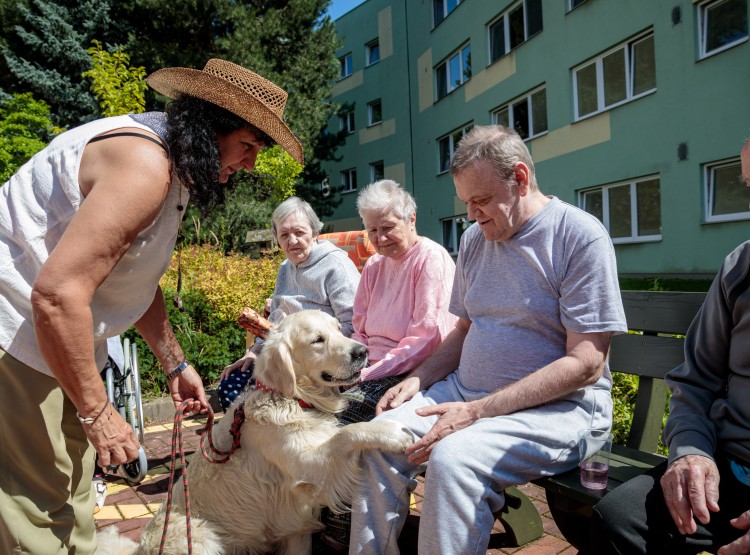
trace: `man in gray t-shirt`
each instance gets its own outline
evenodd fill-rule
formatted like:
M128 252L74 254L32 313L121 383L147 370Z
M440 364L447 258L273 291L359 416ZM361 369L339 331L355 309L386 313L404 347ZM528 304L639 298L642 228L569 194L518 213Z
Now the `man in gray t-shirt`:
M458 198L466 204L469 218L476 221L462 237L450 309L460 320L435 354L381 398L378 417L396 420L412 431L418 440L402 454L367 454L364 458L364 479L353 503L351 553L398 554L396 542L408 511L409 493L415 486L414 476L427 469L419 539L419 553L464 554L486 552L495 513L504 505L503 489L542 476L569 470L577 464L577 434L584 428L609 429L612 421L611 379L606 361L611 335L627 331L618 285L614 250L605 228L593 216L539 191L528 149L516 132L500 126L476 127L461 142L451 165Z

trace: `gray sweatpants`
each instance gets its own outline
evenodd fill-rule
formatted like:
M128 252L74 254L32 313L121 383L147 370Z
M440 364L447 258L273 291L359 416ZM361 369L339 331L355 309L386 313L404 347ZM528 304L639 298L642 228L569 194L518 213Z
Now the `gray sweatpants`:
M428 467L419 530L419 554L461 555L482 554L486 552L494 519L493 513L502 508L504 501L503 491L506 487L523 484L532 479L569 470L578 464L577 433L584 428L610 429L612 404L609 392L588 388L564 400L505 416L483 419L437 442L426 465L413 466L403 454L368 452L363 457L363 479L352 505L352 524L350 554L394 555L399 553L397 540L409 511L409 498L417 483L415 477ZM452 373L447 379L416 395L410 402L376 417L397 420L421 439L437 420L437 416L421 417L414 413L417 408L441 403L469 401L486 396L486 392L471 392L461 387Z

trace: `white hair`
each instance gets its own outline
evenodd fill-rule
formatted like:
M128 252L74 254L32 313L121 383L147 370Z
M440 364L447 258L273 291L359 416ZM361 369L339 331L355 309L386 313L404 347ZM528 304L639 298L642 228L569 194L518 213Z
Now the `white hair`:
M357 200L357 210L362 219L365 212L392 212L406 222L416 213L416 203L413 197L395 181L386 179L375 182L369 185L359 193Z
M283 201L274 211L272 215L271 229L274 237L278 243L277 229L290 215L295 214L304 216L313 232L313 236L317 236L323 228L323 224L315 213L310 204L298 197L292 196Z

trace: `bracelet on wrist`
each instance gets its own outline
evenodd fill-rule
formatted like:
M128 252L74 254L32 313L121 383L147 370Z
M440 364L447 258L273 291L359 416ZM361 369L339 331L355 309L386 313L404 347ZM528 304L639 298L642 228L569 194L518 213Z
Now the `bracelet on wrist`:
M76 415L79 420L82 424L89 425L93 425L97 420L105 411L110 404L109 400L107 400L100 410L98 410L94 416L90 417L84 417L76 410Z
M175 369L166 376L166 381L168 382L185 370L190 364L185 360L178 365Z

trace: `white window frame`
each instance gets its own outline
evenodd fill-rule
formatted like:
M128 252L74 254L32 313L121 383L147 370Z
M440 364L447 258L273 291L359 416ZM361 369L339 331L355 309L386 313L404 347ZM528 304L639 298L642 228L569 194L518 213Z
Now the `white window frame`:
M367 104L368 114L368 127L382 123L383 119L382 99L378 99L371 102ZM374 110L375 106L380 106L380 120L374 120L375 115Z
M634 179L585 189L578 191L578 204L580 208L586 210L584 199L584 194L596 191L601 191L602 195L602 208L603 224L611 236L609 190L629 185L631 229L630 235L626 237L610 237L613 244L623 244L661 241L662 233L649 235L638 235L638 217L637 186L639 183L658 179L661 196L661 180L659 175L655 174ZM663 220L660 207L660 226L663 225Z
M350 76L353 72L353 62L352 53L350 52L339 58L340 72L339 79L343 79Z
M568 0L568 11L571 11L587 1L588 0L580 0L579 3L574 5L574 0Z
M352 168L345 170L341 171L341 193L348 193L356 191L357 187L356 168Z
M698 23L697 27L699 35L699 60L724 51L744 42L748 41L747 25L748 21L748 16L747 12L745 13L746 27L745 36L737 38L736 40L709 51L706 50L709 18L708 16L711 10L726 2L726 0L707 0L697 5Z
M460 133L462 139L473 127L473 122L455 129L449 133L438 138L436 142L438 149L437 155L438 175L446 173L450 170L450 161L452 158L456 148L455 139L456 134ZM444 169L441 166L441 144L443 141L447 141L449 156L448 167Z
M366 44L365 51L365 63L366 67L368 67L378 63L380 59L379 39L376 39ZM377 59L373 59L373 54L377 47Z
M732 166L737 166L737 170L738 180L737 187L744 187L742 180L741 160L737 158L706 164L703 171L704 193L704 222L712 223L750 220L750 207L746 206L745 211L736 212L727 214L717 215L712 214L715 202L715 188L716 184L715 175L716 170L723 169Z
M451 256L457 256L459 251L460 241L459 228L461 228L461 236L470 225L467 214L463 214L441 220L441 243ZM450 235L448 241L445 234L447 223L450 227Z
M455 0L455 5L449 9L449 0L433 0L433 28L439 24L462 3L463 0ZM438 20L437 20L435 12L437 4L442 4L442 17Z
M370 176L370 184L380 180L384 179L384 164L383 160L378 160L380 161L373 162L369 164ZM381 176L377 175L378 171L378 167L380 170Z
M543 30L543 27L538 31L531 35L529 33L527 0L519 0L511 5L499 15L487 24L487 37L488 59L490 64L509 54L513 50L517 48L526 42L531 38ZM510 13L516 10L520 6L522 6L523 12L523 16L524 38L518 45L511 47L510 40L510 21L509 17ZM493 59L492 56L492 29L498 23L502 24L504 32L504 43L503 47L504 53Z
M532 97L540 92L545 91L547 86L543 85L531 91L514 99L511 101L494 109L491 114L492 121L495 125L499 124L499 113L505 109L508 111L508 117L509 127L514 128L513 123L516 119L514 116L514 106L518 104L525 99L527 104L529 136L523 140L528 141L548 133L548 124L546 129L537 133L534 132L534 121L532 105ZM545 113L547 108L546 97L545 95Z
M435 82L435 95L436 101L448 96L451 92L464 84L471 79L471 63L469 62L469 72L467 77L464 59L464 54L468 49L468 56L470 61L471 55L471 43L467 42L454 51L439 64L434 68ZM452 82L450 73L450 65L454 58L458 60L459 67L460 83L456 84ZM445 94L441 95L440 78L441 67L445 74Z
M356 128L355 126L354 111L349 111L339 116L339 123L341 131L346 131L347 134L351 134L355 132Z
M621 43L598 56L583 63L572 69L572 77L574 100L575 121L582 120L653 93L657 90L657 86L637 94L633 94L634 71L633 62L633 50L640 43L648 39L654 39L653 29L627 41ZM626 91L625 98L621 100L608 105L605 104L604 94L605 90L603 60L619 50L624 50L625 78L625 87ZM579 99L577 73L588 68L595 63L596 69L597 97L597 109L584 115L579 115Z

